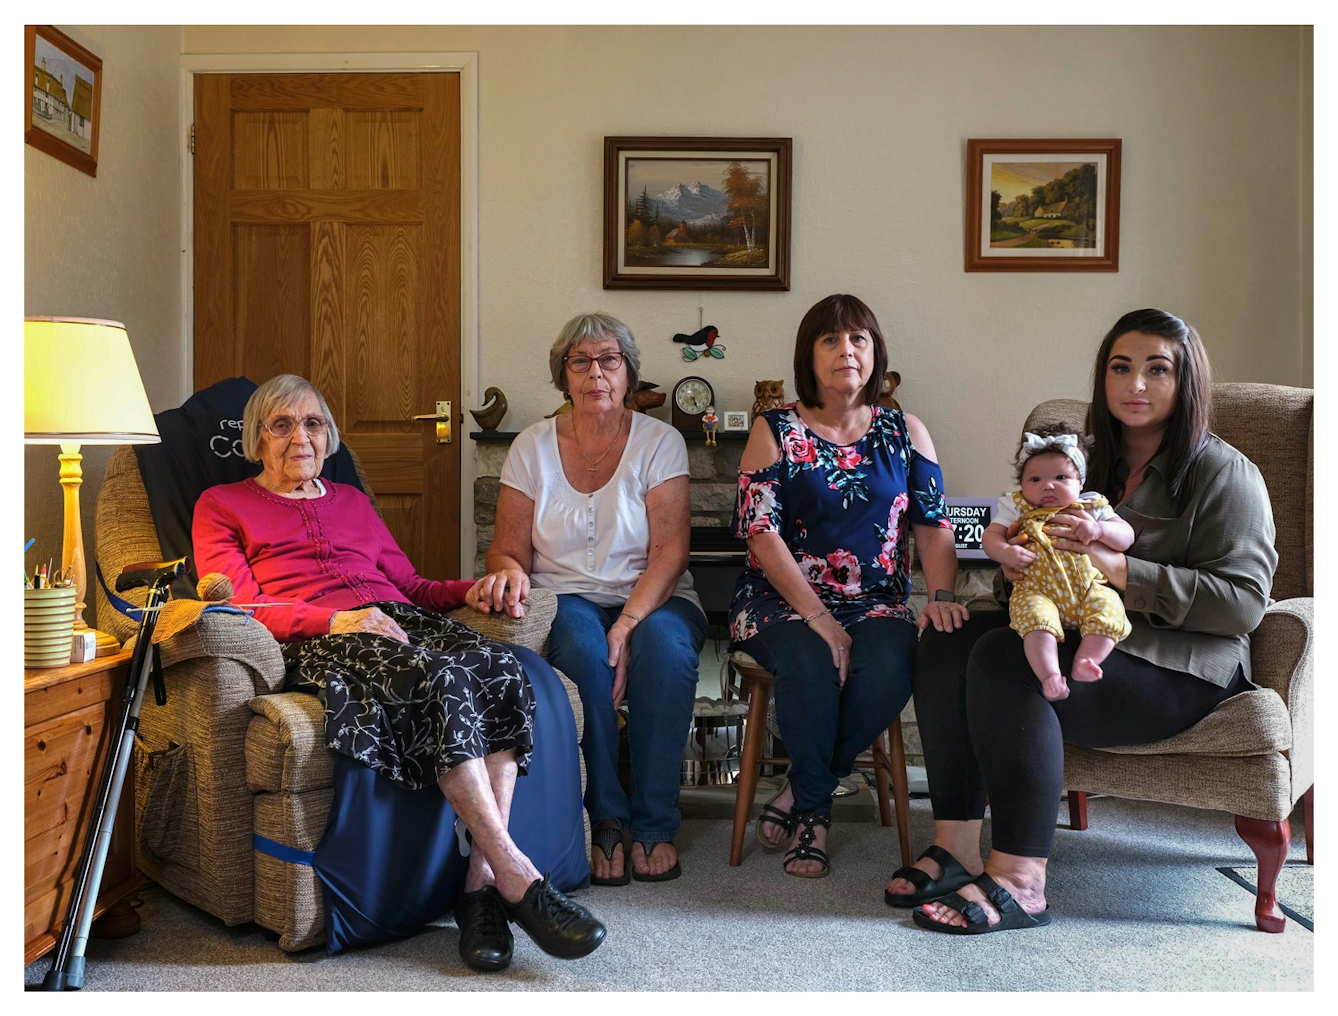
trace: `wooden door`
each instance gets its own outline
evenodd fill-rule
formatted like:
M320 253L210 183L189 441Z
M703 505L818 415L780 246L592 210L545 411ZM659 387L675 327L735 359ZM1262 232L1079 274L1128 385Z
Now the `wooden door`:
M460 577L460 178L459 75L449 73L417 74L200 74L195 77L194 234L194 382L197 390L225 377L245 375L258 383L280 372L307 377L323 392L344 438L362 461L389 528L421 573L432 578ZM439 399L452 402L453 442L439 445L434 424L411 417L434 412Z

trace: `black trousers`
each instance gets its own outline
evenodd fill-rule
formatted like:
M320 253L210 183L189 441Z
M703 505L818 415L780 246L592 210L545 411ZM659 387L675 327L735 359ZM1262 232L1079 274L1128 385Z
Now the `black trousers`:
M1093 683L1069 682L1070 697L1058 702L1047 701L1024 653L1023 639L1009 628L1007 611L976 611L960 630L945 634L928 627L918 645L914 696L935 820L974 820L983 818L987 795L991 807L993 847L1008 854L1049 857L1062 787L1064 742L1095 748L1152 742L1178 733L1198 722L1223 700L1251 688L1240 667L1224 689L1192 675L1165 669L1115 649L1103 664L1104 679ZM1069 673L1081 636L1074 630L1059 647L1062 672Z

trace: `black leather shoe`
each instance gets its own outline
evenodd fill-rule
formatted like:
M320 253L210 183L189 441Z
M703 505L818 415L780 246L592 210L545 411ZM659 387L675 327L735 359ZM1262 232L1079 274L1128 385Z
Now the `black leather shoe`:
M511 962L513 951L513 937L504 908L505 901L494 885L487 885L474 892L461 892L457 897L454 909L455 920L460 930L459 951L461 958L469 966L480 971L495 971L505 969Z
M573 959L588 955L600 945L606 936L606 927L581 905L572 901L551 885L546 872L544 877L531 883L521 901L512 904L499 894L498 898L508 918L520 926L543 951L558 958Z

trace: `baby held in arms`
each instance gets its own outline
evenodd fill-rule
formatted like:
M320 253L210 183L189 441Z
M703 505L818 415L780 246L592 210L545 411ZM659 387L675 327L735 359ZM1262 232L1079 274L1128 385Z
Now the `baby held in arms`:
M1121 600L1087 555L1055 548L1046 529L1054 523L1070 527L1071 539L1085 544L1100 543L1123 553L1136 538L1130 525L1116 515L1102 494L1081 490L1086 477L1086 454L1091 438L1063 432L1024 433L1017 456L1019 489L1000 498L993 521L984 533L983 548L991 559L1024 573L1014 586L1009 602L1010 627L1023 637L1026 656L1048 701L1058 701L1069 696L1069 687L1060 671L1057 644L1064 639L1064 627L1077 628L1082 636L1070 676L1077 681L1096 681L1102 677L1101 663L1131 631Z

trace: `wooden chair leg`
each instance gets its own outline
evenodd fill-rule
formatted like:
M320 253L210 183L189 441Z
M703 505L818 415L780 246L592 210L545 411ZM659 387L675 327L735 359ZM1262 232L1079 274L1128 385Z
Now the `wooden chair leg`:
M1313 808L1314 788L1313 783L1303 796L1303 811L1305 830L1306 858L1308 863L1313 865L1313 840L1314 812Z
M889 777L890 765L888 753L883 741L882 733L873 741L872 752L874 763L874 773L881 826L887 827L892 825L892 811L889 792Z
M1087 796L1085 792L1079 792L1070 790L1067 795L1070 815L1070 829L1082 831L1088 828Z
M888 729L890 752L891 779L895 805L897 827L902 866L910 866L914 859L911 853L910 824L910 806L907 771L901 720L899 716Z
M752 682L744 678L742 683L749 698L749 709L746 721L738 778L736 782L736 796L729 865L738 867L741 863L744 836L756 793L759 774L758 760L766 729L768 704L770 699L770 684Z
M1278 873L1287 855L1290 844L1290 825L1286 819L1279 822L1256 819L1236 815L1234 828L1255 854L1258 865L1258 880L1256 893L1255 914L1256 924L1260 930L1271 933L1280 933L1285 929L1286 919L1276 904L1276 884Z

